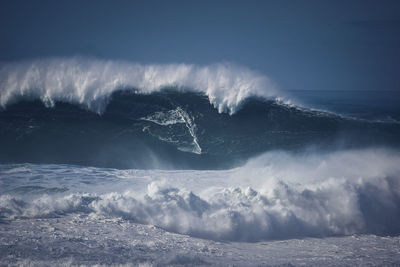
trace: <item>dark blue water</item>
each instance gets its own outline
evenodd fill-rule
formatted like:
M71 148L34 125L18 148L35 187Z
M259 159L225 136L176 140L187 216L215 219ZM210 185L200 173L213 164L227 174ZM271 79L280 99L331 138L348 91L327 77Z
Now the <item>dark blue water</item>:
M331 111L336 113L358 118L362 118L371 120L394 121L400 121L400 91L378 91L355 91L350 90L346 91L342 90L333 91L329 90L322 90L318 91L314 90L294 90L290 92L292 96L306 106Z
M185 93L172 90L167 90L149 95L136 94L129 91L119 91L114 94L104 113L100 115L77 105L59 102L52 108L46 108L40 100L16 102L0 112L0 162L9 163L29 162L40 163L65 163L92 166L127 168L197 168L204 169L229 168L244 162L249 158L271 150L303 151L311 148L321 150L331 150L382 146L398 147L400 143L400 124L396 122L398 109L394 101L398 94L392 98L371 92L359 95L354 92L330 92L299 91L294 94L311 107L333 111L337 113L324 112L297 106L290 106L271 100L252 98L246 100L239 111L232 115L218 112L209 102L208 98L198 93ZM377 102L373 101L376 96Z

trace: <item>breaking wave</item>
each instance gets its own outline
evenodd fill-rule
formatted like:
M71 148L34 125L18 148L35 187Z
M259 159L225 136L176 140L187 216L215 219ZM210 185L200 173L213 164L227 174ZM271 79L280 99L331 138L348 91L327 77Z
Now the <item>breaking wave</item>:
M231 168L242 164L251 157L273 150L301 151L311 146L326 150L357 148L380 146L400 148L400 124L390 121L385 123L355 119L332 113L296 106L282 101L282 94L269 78L247 68L228 63L203 66L183 64L156 64L148 65L126 62L74 57L41 59L22 62L4 63L0 65L0 110L0 163L61 163L100 167L162 169L212 169Z
M4 63L0 65L0 105L4 107L9 104L24 99L40 99L48 106L52 106L59 101L75 104L79 104L95 112L102 113L105 109L109 99L113 92L120 89L133 90L137 93L147 94L159 91L166 87L172 87L182 91L199 92L205 94L213 105L221 112L234 113L238 108L244 99L253 96L268 98L278 97L278 90L269 78L247 68L229 63L201 66L186 64L152 64L146 65L121 61L104 60L74 57L75 58L52 58L10 63Z

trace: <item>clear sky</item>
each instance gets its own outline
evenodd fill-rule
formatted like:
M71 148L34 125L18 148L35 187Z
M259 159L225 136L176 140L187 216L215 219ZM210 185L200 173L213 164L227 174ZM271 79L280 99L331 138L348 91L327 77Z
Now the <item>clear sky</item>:
M20 1L2 0L0 4L0 61L6 61L45 57L82 55L110 59L119 59L145 63L183 63L206 64L224 61L234 62L256 70L269 76L281 87L287 90L307 89L316 90L400 90L400 1L322 1L287 1L283 0L269 1L207 1L203 0L169 1L132 1L90 1L86 0L72 1Z

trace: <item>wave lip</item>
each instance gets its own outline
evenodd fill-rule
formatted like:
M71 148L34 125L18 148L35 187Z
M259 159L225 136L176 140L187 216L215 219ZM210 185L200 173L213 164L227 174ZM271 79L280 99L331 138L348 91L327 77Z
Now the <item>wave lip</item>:
M4 107L23 98L40 99L48 106L54 106L55 102L60 101L79 104L95 112L102 113L105 109L109 98L114 91L121 89L136 90L137 93L146 94L159 91L166 87L173 87L183 91L203 92L220 112L234 113L241 104L243 100L251 96L257 96L267 98L276 97L278 92L276 87L269 78L245 67L229 63L216 64L201 66L189 64L150 64L146 65L122 61L103 60L88 58L74 57L72 58L49 58L21 62L3 63L0 67L0 105Z

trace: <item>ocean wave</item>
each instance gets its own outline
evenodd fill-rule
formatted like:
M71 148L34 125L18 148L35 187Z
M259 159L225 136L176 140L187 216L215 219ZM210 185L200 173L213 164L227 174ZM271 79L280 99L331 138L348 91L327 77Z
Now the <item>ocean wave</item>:
M400 169L398 165L400 155L392 150L352 150L330 153L311 153L307 155L299 155L280 152L271 152L252 160L245 166L233 170L208 172L184 171L163 172L157 171L145 171L141 174L125 172L121 181L115 180L111 183L126 183L120 190L111 189L102 193L74 192L33 195L3 194L0 198L0 211L3 219L61 216L67 213L85 213L93 216L122 218L137 223L154 225L173 232L210 239L244 241L346 235L364 233L387 235L400 233L398 222L400 218ZM146 176L147 186L137 186L137 180L143 182ZM80 177L73 183L75 187L79 187ZM75 176L81 170L75 169L71 173ZM61 169L58 175L65 176L65 170ZM102 169L92 169L91 174L95 171L101 173ZM108 187L106 182L96 187ZM111 170L104 170L110 175ZM122 172L115 170L115 175Z
M199 92L204 93L219 112L225 112L234 113L238 108L244 99L253 96L268 98L282 97L274 83L267 77L245 67L229 63L200 66L187 64L150 64L146 65L122 61L116 61L74 57L72 58L52 58L18 62L4 63L0 65L0 105L4 107L21 99L40 99L48 106L53 106L58 101L79 104L95 112L102 113L107 105L109 98L114 91L122 89L134 91L141 94L147 94L159 91L167 86L183 91Z

